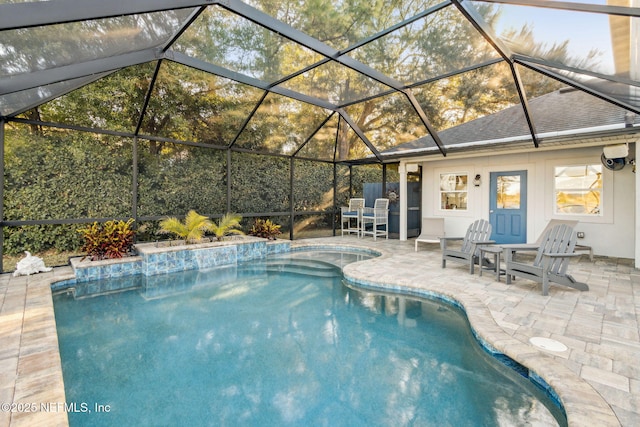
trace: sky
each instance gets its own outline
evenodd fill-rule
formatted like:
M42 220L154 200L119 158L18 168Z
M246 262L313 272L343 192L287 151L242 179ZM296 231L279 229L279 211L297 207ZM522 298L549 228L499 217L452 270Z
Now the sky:
M510 5L502 5L503 15L494 29L499 34L510 27L520 28L527 23L532 25L535 41L545 43L549 46L569 39L569 55L582 59L587 57L590 50L596 49L602 53L599 57L599 65L590 70L606 74L613 74L614 70L611 38L608 15L602 14L557 10L545 8L526 7Z

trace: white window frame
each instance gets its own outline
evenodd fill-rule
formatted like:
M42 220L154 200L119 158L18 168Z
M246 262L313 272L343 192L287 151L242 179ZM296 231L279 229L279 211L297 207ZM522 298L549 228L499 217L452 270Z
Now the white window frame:
M437 206L439 211L445 213L455 213L466 214L471 210L469 209L471 194L470 187L470 178L471 174L467 171L457 171L441 170L436 172L437 191L436 194L437 202ZM453 192L461 193L465 192L467 197L467 204L466 208L447 209L442 207L441 200L442 202L442 193L446 192L448 193ZM467 176L467 187L465 191L449 190L443 191L440 186L442 175L446 175Z
M587 223L613 223L613 195L614 191L613 184L614 179L612 171L602 166L602 182L600 212L599 214L583 214L561 213L556 211L557 206L556 201L555 172L557 167L576 167L599 164L601 160L591 157L586 158L568 159L563 159L552 161L547 163L548 193L547 217L554 219L571 219Z

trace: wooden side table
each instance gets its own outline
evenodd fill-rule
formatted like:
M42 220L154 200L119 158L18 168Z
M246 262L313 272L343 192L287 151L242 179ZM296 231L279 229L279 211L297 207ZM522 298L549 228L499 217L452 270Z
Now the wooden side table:
M480 265L480 271L479 275L482 276L482 272L483 270L482 265L482 261L485 257L485 255L493 255L494 261L494 267L496 275L496 279L500 282L500 276L501 272L500 265L500 260L503 249L502 247L494 245L484 245L479 247L479 251L480 259L479 261Z

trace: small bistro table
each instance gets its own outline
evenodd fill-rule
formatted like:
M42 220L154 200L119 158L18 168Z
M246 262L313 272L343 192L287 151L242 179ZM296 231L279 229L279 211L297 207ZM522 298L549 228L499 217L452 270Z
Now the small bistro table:
M486 255L493 254L494 262L494 267L496 275L496 279L500 282L500 273L501 275L500 263L501 253L503 252L503 248L501 246L491 245L484 245L479 247L479 251L480 259L479 261L480 265L480 271L479 275L482 276L482 272L483 270L482 265L482 261Z

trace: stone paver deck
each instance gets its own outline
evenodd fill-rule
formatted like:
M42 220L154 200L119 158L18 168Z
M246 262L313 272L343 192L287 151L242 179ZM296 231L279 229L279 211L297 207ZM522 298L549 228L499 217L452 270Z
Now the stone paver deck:
M633 268L632 260L597 257L591 263L586 255L568 269L577 280L587 282L591 290L582 292L552 284L548 296L542 296L539 285L520 278L511 285L496 281L494 274L470 275L462 264L449 263L443 270L437 245L422 244L416 253L413 241L387 240L346 236L295 241L294 246L317 245L363 246L381 251L382 257L348 265L344 270L346 278L369 285L415 292L435 292L454 298L463 305L472 326L480 336L495 348L539 374L557 391L566 409L570 426L640 426L640 271ZM15 278L8 274L0 275L0 405L0 426L67 426L67 418L64 408L65 398L50 287L50 283L72 277L71 267L59 267L48 273ZM545 351L531 345L528 339L535 336L552 338L566 345L568 350L561 352Z

